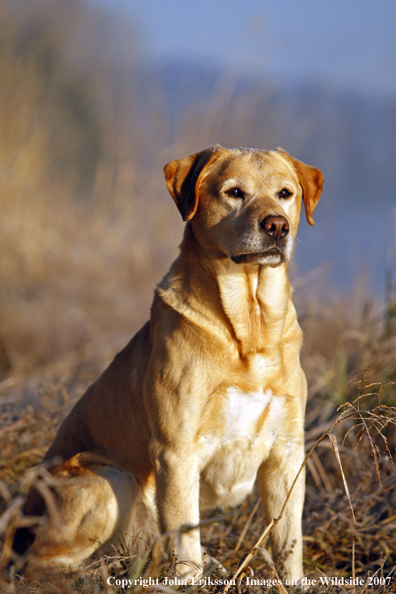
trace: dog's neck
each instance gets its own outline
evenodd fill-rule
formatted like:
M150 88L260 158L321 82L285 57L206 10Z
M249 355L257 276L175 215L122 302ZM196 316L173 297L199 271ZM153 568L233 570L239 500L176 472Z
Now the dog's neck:
M281 342L285 327L286 320L289 322L287 313L291 313L290 308L294 309L291 303L291 287L288 279L286 263L276 267L253 265L238 265L228 259L216 262L217 273L216 277L222 306L233 328L236 337L239 342L242 356L257 352L269 352L278 348Z
M291 299L292 290L288 279L287 264L282 264L277 267L237 264L227 257L211 257L202 253L199 245L191 233L186 233L181 248L181 254L158 289L162 299L185 316L197 323L218 334L222 332L231 332L241 356L245 357L252 353L263 352L276 355L285 332L296 320L296 314Z

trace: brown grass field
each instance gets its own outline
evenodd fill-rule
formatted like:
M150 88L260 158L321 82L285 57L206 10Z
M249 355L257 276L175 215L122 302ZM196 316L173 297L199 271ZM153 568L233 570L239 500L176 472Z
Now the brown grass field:
M103 559L90 561L81 569L61 576L41 570L27 578L23 573L24 560L13 555L10 546L16 526L23 521L22 512L28 485L37 480L46 489L47 475L32 470L40 462L59 425L77 399L147 319L153 291L175 257L183 226L163 183L161 168L170 159L214 143L249 145L247 117L230 127L226 114L219 125L222 101L215 101L192 123L182 118L173 145L167 143L167 122L157 104L151 109L153 138L144 144L143 123L127 120L122 108L114 110L115 97L102 92L111 76L101 63L86 83L79 79L46 28L36 32L33 45L20 46L20 35L27 23L13 19L0 4L0 86L4 100L0 107L0 468L0 593L70 593L169 592L175 589L165 582L171 568L158 566L158 546L137 539L132 555L121 546ZM369 294L358 278L347 295L329 287L324 268L302 278L294 269L295 299L305 337L301 361L308 377L309 395L306 418L307 488L304 516L304 565L307 578L317 582L307 590L318 593L359 592L396 592L396 473L393 460L396 444L396 300L391 281L385 302ZM240 571L231 592L279 592L281 587L246 584L248 580L274 579L269 549L261 536L266 525L257 492L236 510L216 511L202 522L202 543L225 566L228 579ZM124 588L106 582L108 575L127 580L159 578L160 585L149 589L138 583ZM190 592L223 592L224 586L208 585L179 589ZM353 587L331 583L331 578L355 577L364 581ZM301 591L292 585L287 591Z

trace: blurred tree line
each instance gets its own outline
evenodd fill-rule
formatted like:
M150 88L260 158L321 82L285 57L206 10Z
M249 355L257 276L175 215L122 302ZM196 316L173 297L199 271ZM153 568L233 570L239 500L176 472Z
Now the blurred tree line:
M102 12L83 0L0 0L0 383L10 375L34 371L50 363L65 361L64 357L83 359L90 350L113 340L121 347L126 339L147 317L153 288L168 266L176 251L175 230L181 235L181 222L169 196L160 205L160 196L167 196L161 168L167 159L160 151L153 150L153 126L159 132L165 120L155 106L149 105L143 92L144 76L139 69L139 43L133 23ZM159 143L156 148L164 146L163 136L158 132Z
M64 61L60 46L48 19L40 13L33 18L21 19L16 2L10 11L10 2L3 2L0 12L0 161L2 186L17 182L20 187L42 189L52 184L60 185L65 189L81 195L88 195L94 187L96 170L100 160L104 155L104 147L100 122L97 111L93 103L90 81L74 74ZM77 8L77 2L71 0L70 4Z

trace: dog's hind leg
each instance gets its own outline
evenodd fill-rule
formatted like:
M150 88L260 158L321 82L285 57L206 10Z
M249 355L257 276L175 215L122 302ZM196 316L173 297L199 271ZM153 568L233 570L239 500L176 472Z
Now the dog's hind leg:
M133 506L141 507L141 488L134 475L116 468L108 461L98 456L88 453L82 453L49 470L54 480L47 490L46 502L34 489L28 496L27 511L28 515L42 515L42 520L36 530L34 541L29 552L29 565L43 564L56 566L75 567L114 537L128 524L133 520Z

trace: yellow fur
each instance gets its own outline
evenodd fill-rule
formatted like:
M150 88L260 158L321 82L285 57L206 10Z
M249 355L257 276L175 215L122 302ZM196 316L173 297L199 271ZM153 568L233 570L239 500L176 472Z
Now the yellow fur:
M150 319L76 405L60 429L44 460L61 456L67 463L54 468L52 473L75 478L59 497L59 512L68 532L62 544L49 519L40 527L34 546L36 554L54 563L75 564L132 523L169 533L183 524L197 525L200 517L200 507L236 505L251 490L257 475L268 522L277 516L304 456L303 436L306 382L299 359L302 336L291 297L288 268L299 223L302 200L310 223L323 184L320 171L293 159L280 149L268 152L243 149L229 150L216 146L165 166L167 186L187 224L180 255L156 290ZM283 518L270 537L274 556L279 560L284 550L291 550L281 569L292 580L303 576L301 520L305 484L302 476ZM184 534L179 544L172 538L169 546L186 565L181 564L180 575L199 573L202 561L198 529ZM32 491L28 503L28 513L39 513L39 498ZM284 235L275 237L276 223ZM263 226L268 216L270 220L268 233ZM281 198L283 188L290 196Z

